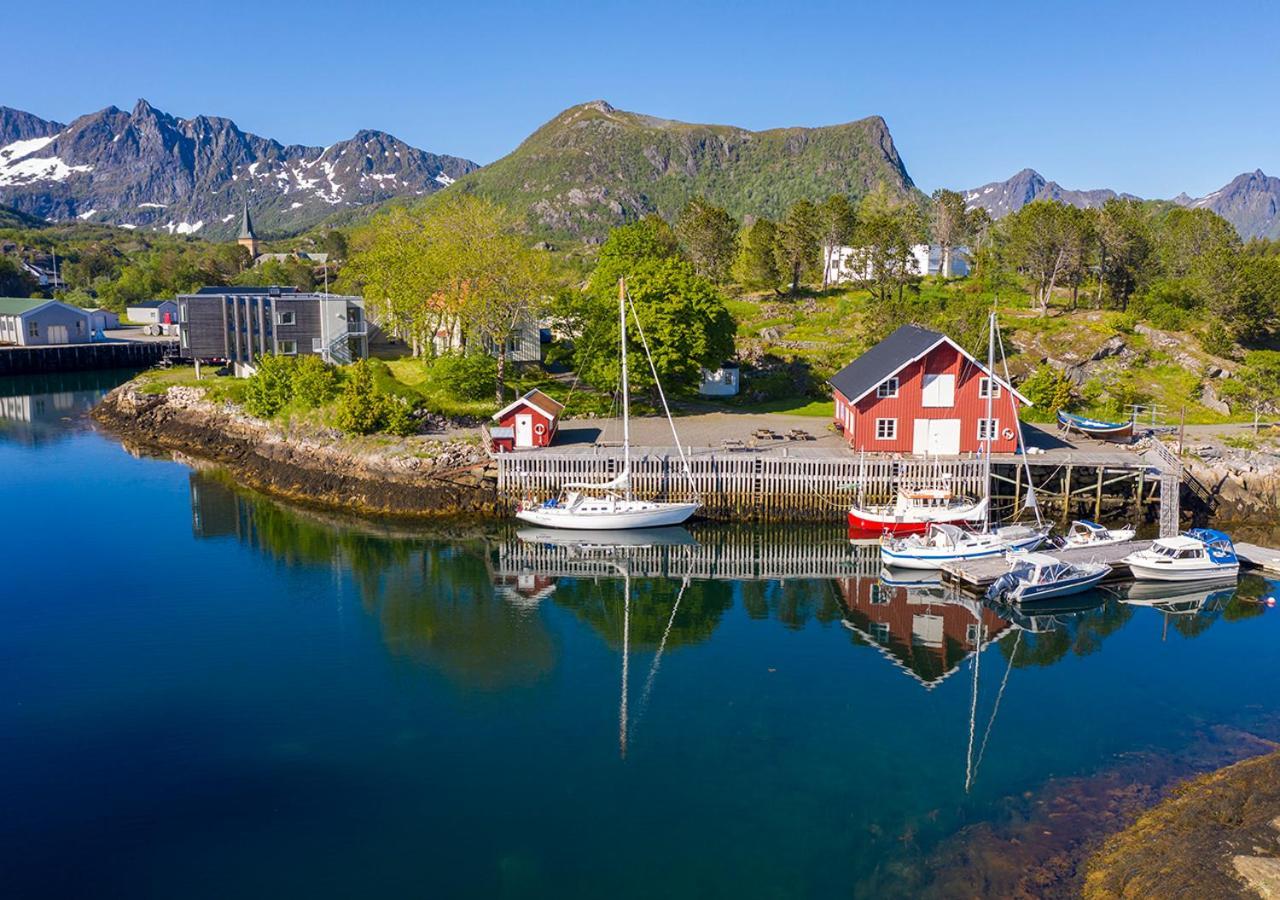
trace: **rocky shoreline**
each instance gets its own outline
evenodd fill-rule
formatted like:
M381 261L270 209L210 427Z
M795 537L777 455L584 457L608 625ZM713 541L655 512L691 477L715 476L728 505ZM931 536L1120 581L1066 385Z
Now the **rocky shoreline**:
M381 442L374 439L352 439L321 429L286 429L245 414L238 407L209 402L199 388L172 386L164 394L147 394L131 381L108 393L93 411L93 419L126 442L145 450L182 454L219 465L232 473L238 482L263 493L303 504L357 515L434 521L457 516L497 518L501 512L496 486L496 468L479 442L454 438L421 436Z

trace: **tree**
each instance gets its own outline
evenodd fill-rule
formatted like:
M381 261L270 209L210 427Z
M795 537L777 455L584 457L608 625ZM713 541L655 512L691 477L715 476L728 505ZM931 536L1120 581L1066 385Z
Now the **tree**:
M1059 281L1069 276L1073 267L1082 264L1084 242L1083 218L1079 210L1056 201L1036 200L1006 218L1003 224L1010 254L1015 264L1034 279L1036 297L1043 316L1047 314L1052 293Z
M844 194L830 195L817 209L819 236L822 252L822 286L824 290L829 284L832 264L836 248L851 245L857 222L856 209Z
M626 277L628 294L664 388L673 392L692 392L700 384L702 367L716 368L733 355L736 326L715 285L697 273L688 261L677 257L649 258L635 264ZM580 331L575 346L575 366L583 379L603 389L611 389L618 383L620 371L620 340L616 281L610 290L608 283L593 276L591 290L585 295L580 314ZM629 380L637 390L653 387L652 375L643 361L643 346L638 328L628 327L628 350L633 359Z
M921 240L924 231L922 214L917 206L891 196L880 187L864 197L859 207L855 241L856 247L851 262L855 280L882 302L893 300L901 301L904 287L919 277L912 247Z
M330 262L346 260L348 252L348 241L345 234L338 230L331 230L325 234L320 243L323 252L329 254Z
M1102 307L1102 292L1105 285L1109 289L1113 298L1119 301L1122 310L1127 309L1129 298L1148 277L1152 247L1151 233L1147 219L1138 201L1110 198L1093 216L1093 238L1096 248L1098 271L1096 306Z
M820 250L819 243L819 227L817 209L809 200L799 200L793 204L777 227L774 251L779 272L789 280L791 294L797 294L803 274L816 267Z
M739 240L739 250L734 266L734 275L737 281L746 287L776 289L780 280L774 249L777 238L777 228L774 222L766 218L759 218L743 230Z
M726 210L696 196L686 206L676 223L675 232L686 254L699 274L717 283L724 282L727 278L737 247L737 226Z
M939 246L941 254L941 278L951 278L952 270L952 256L956 249L964 244L968 238L968 227L971 221L967 215L963 196L957 192L945 189L938 189L932 194L930 210L930 228L933 239Z
M1159 223L1157 247L1161 268L1167 277L1179 278L1191 275L1198 260L1208 254L1235 250L1240 247L1240 238L1232 225L1208 209L1175 208L1167 213Z
M21 297L27 297L38 288L38 284L32 277L9 258L0 256L0 296Z

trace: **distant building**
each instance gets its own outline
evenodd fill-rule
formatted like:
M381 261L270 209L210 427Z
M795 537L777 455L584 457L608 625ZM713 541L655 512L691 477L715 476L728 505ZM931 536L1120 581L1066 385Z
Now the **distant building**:
M90 318L92 331L95 333L108 330L118 329L120 326L120 320L119 316L116 312L102 308L89 309L88 312Z
M42 257L32 260L21 260L21 268L37 282L41 290L60 290L66 287L57 269L56 257Z
M147 325L176 323L178 319L178 306L175 300L154 300L143 301L128 305L125 312L126 318L133 323Z
M56 300L17 298L0 298L0 344L30 346L86 343L92 340L92 326L87 310Z
M990 444L992 452L1011 453L1017 449L1018 406L1032 404L944 334L906 324L830 378L835 404L835 422L852 449L868 452L944 456L978 452Z
M500 452L549 446L557 430L559 418L565 407L538 389L533 389L492 416L495 424L489 429L494 448Z
M526 314L520 317L506 342L506 357L508 361L517 363L538 362L542 360L543 331L534 317ZM456 319L438 328L432 340L436 355L452 352L461 352L469 349L469 343L465 336L460 319ZM481 348L491 356L497 357L500 347L487 339Z
M699 395L713 397L736 396L740 389L740 370L738 366L732 363L726 363L714 370L703 368L701 380L698 390Z
M965 248L953 248L951 252L950 271L944 275L944 262L942 250L938 245L917 244L911 247L911 254L907 269L908 274L922 276L926 275L950 277L960 277L968 274L969 268ZM824 266L828 283L871 280L874 275L871 264L864 257L864 248L837 246L824 251Z
M293 251L286 253L267 253L259 254L254 260L254 265L259 266L265 262L272 261L282 262L297 261L309 262L317 266L323 266L328 264L329 254L324 252L298 251Z
M242 220L237 242L241 246L247 249L251 258L256 259L259 254L259 241L254 230L246 201L243 208Z
M177 296L180 346L185 357L232 364L240 375L264 355L317 355L334 364L345 364L368 356L368 339L362 297L298 292L294 287L205 287L196 293Z

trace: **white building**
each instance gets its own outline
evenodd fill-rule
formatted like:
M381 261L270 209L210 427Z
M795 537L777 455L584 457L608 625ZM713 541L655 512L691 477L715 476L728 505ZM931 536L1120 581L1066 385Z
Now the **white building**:
M871 264L865 257L865 249L843 246L838 246L824 252L824 263L827 283L836 283L872 280ZM921 276L928 275L937 276L943 273L943 256L941 248L936 245L919 244L911 247L911 257L908 264L909 274ZM951 253L949 278L967 276L969 269L965 248L954 248Z
M120 326L120 319L118 314L111 310L100 308L87 310L91 321L91 328L95 333L108 330L118 329Z
M703 368L701 382L698 389L698 393L703 396L715 397L736 396L740 389L740 367L727 363L714 370Z
M135 303L126 307L126 318L131 322L144 325L151 324L178 323L178 303L173 300L154 300Z
M56 344L86 343L92 340L91 318L86 310L57 300L18 298L0 298L0 345L37 346Z

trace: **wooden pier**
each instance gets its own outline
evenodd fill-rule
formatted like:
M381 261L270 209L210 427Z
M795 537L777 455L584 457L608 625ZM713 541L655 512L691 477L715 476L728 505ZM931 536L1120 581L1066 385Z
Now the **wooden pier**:
M1128 577L1128 567L1119 561L1130 554L1151 547L1152 542L1148 540L1133 540L1093 548L1047 549L1045 553L1063 561L1079 563L1092 562L1106 563L1112 567L1112 572L1104 581ZM969 590L984 589L1002 575L1009 571L1009 564L1004 556L999 556L944 564L942 570L944 581Z
M1264 547L1250 543L1234 543L1236 553L1243 567L1261 570L1265 573L1275 575L1280 575L1280 550Z
M631 479L634 495L643 499L702 500L704 517L724 521L842 521L851 503L860 496L868 503L891 502L901 487L948 487L955 495L980 496L984 493L984 461L979 457L928 458L878 455L862 458L846 449L785 444L764 449L744 450L701 447L686 449L684 463L673 447L632 448ZM1158 523L1161 536L1178 533L1185 476L1169 451L1140 453L1121 448L1070 447L1026 456L998 455L992 459L992 511L999 517L1010 520L1025 506L1030 482L1042 507L1064 522L1075 517ZM606 483L622 472L622 448L595 444L496 454L499 497L512 506L525 497L553 497L570 484Z

